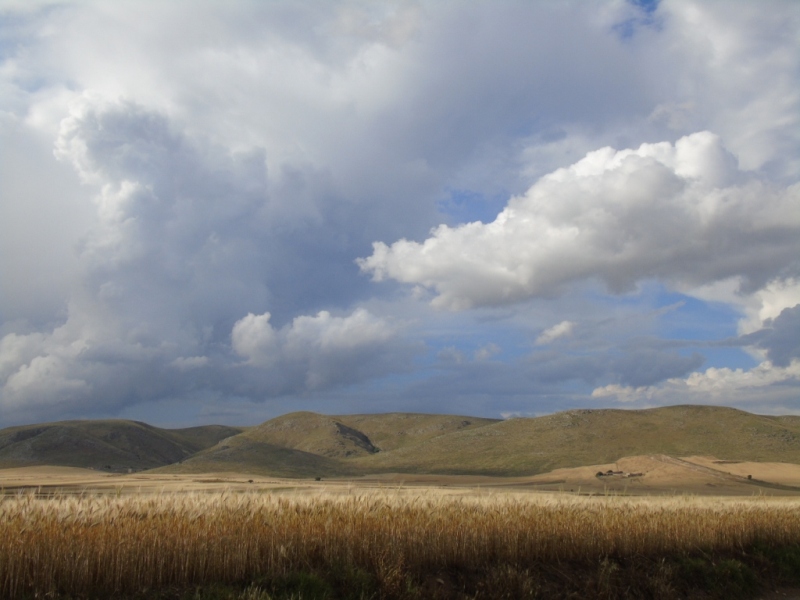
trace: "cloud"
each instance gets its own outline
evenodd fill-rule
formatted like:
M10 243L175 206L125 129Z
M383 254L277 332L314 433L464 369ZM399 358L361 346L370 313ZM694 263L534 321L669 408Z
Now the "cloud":
M592 398L651 406L670 404L710 404L737 405L755 412L769 412L796 411L795 404L800 387L800 360L796 359L786 366L776 366L767 361L751 369L710 368L703 372L693 373L685 378L673 378L655 386L641 386L612 384L596 388L592 393Z
M224 414L227 406L249 407L260 415L293 409L301 400L317 411L340 406L458 410L462 398L481 398L468 406L495 415L505 401L559 409L562 403L588 402L587 386L655 386L686 375L702 361L684 345L626 343L636 336L665 336L658 307L690 297L733 307L703 333L722 340L759 333L742 347L761 360L792 364L791 329L798 297L797 179L800 174L800 4L789 1L718 3L670 0L646 7L632 2L463 4L451 2L213 3L66 2L6 3L0 11L0 147L9 149L0 165L0 398L3 421L128 413L141 406L139 418L162 417L164 406L190 407L200 397L208 414ZM406 285L439 307L476 309L453 314L434 310L404 293ZM446 350L413 360L421 346ZM375 286L354 262L360 256L365 272L386 282Z
M750 294L742 294L740 290L742 286L738 279L727 280L691 290L687 292L708 301L725 302L735 306L742 315L737 324L739 336L721 340L716 344L720 346L742 347L759 361L767 359L774 365L784 367L788 366L794 358L800 358L800 349L797 342L800 336L800 281L794 277L776 278L763 287Z
M638 149L618 151L606 148L589 153L583 160L541 178L522 196L513 198L492 223L473 222L455 227L440 224L423 243L403 239L390 245L374 242L372 255L359 260L359 267L376 281L391 279L436 290L433 306L455 309L506 304L562 293L568 284L593 278L601 279L613 293L627 292L644 279L657 278L673 286L696 286L736 276L742 277L746 285L756 289L775 277L798 271L800 250L800 185L774 187L737 169L735 158L725 150L717 136L704 131L679 139L676 143L642 144Z
M45 327L53 324L54 316L62 312L78 267L74 248L93 222L93 212L81 202L82 192L78 178L69 165L54 163L52 151L52 139L29 130L22 120L4 113L0 104L0 146L3 150L0 162L0 283L0 336L6 323L21 321L32 327Z
M638 387L655 384L667 379L685 375L703 364L704 357L696 353L686 357L678 353L660 350L642 344L629 349L612 346L592 351L585 349L579 353L548 351L532 353L524 362L528 377L537 381L550 384L574 381L581 381L588 384L595 384L599 381L612 379L625 385Z
M342 262L335 251L320 251L341 233L275 209L287 183L268 178L263 151L234 152L205 140L186 137L167 116L129 102L107 102L89 95L74 103L71 114L63 120L56 144L57 157L72 165L95 195L91 201L97 217L77 248L77 280L64 318L48 331L25 331L24 325L0 338L0 403L9 415L38 415L49 410L69 415L92 411L116 411L138 403L194 393L198 389L258 398L345 385L405 369L415 350L381 319L357 307L348 317L334 317L324 310L311 317L296 314L314 302L313 295L296 281L336 282L347 295L346 281L335 281L341 264L350 265L350 279L358 280L351 256ZM269 364L269 334L279 341L275 362L282 370L274 382L258 370ZM268 305L288 325L273 333L269 314L252 312ZM247 369L240 365L239 356L249 357ZM315 244L318 254L307 254Z
M211 356L181 355L204 347L186 340L179 346L174 339L149 345L123 329L89 319L82 328L77 327L74 319L50 334L7 335L0 340L0 379L3 383L0 404L7 415L24 414L41 416L56 410L63 414L81 414L86 410L114 410L160 397L189 396L196 391L243 396L256 399L333 389L408 369L420 347L402 338L395 326L361 308L339 318L323 310L315 316L300 316L278 330L271 328L269 313L259 315L249 314L234 323L230 337L232 354L219 345L205 345Z
M800 24L800 11L795 3L785 0L759 5L740 1L730 4L683 1L661 3L659 7L668 40L669 52L661 55L662 67L678 75L670 84L676 92L672 106L683 114L678 117L696 128L698 122L723 136L745 170L759 170L789 181L795 180L800 173L800 137L795 133L800 125L800 100L796 70L800 62L800 40L792 33ZM687 61L682 66L674 61Z
M167 376L163 363L174 358L175 349L161 348L135 343L134 335L111 323L104 323L102 318L89 320L76 317L49 333L9 334L0 339L0 363L3 367L0 392L0 406L6 419L17 419L24 415L34 419L51 418L55 415L81 415L87 410L107 411L157 395L166 396L181 387L189 387L189 381Z
M207 356L192 356L190 357L179 357L172 361L171 365L181 371L188 371L205 367L210 362Z
M766 321L766 328L741 337L740 343L753 346L766 351L766 355L772 364L779 367L788 367L793 360L800 359L800 304L793 307L783 309L777 317Z
M437 352L437 358L443 365L459 365L464 363L467 359L463 352L462 352L453 346L448 346Z
M479 348L474 352L473 356L476 361L483 361L488 360L502 351L498 345L494 343L489 343Z
M784 309L779 316L772 321L772 331L759 341L759 346L767 350L767 355L772 363L780 367L788 367L793 360L800 359L800 304L790 308Z
M666 379L684 375L700 367L705 361L704 357L696 352L687 357L674 352L640 349L615 360L611 372L619 373L619 380L625 385L637 387L653 385Z
M571 321L565 320L547 329L540 334L535 341L535 345L546 345L560 338L570 335L575 327L575 323Z
M616 388L626 389L632 385L656 385L665 378L685 377L702 363L703 358L697 355L687 357L671 352L642 351L641 347L626 351L606 344L605 349L587 350L579 348L573 353L562 351L538 350L522 356L503 360L472 361L459 348L447 347L440 351L431 374L418 378L395 396L388 395L395 402L407 402L410 410L447 411L459 414L491 414L496 416L503 412L515 412L520 414L545 413L577 407L597 407L599 402L608 405L611 397L591 396L592 389L613 383ZM392 403L388 402L386 410L391 410ZM486 411L490 406L495 412Z
M233 350L244 359L253 372L252 378L272 380L273 393L282 393L321 389L361 381L392 372L413 355L413 348L399 338L398 332L385 321L376 317L364 309L358 309L346 317L336 317L324 310L313 316L300 316L276 332L270 324L270 314L255 315L251 313L234 324L231 335Z

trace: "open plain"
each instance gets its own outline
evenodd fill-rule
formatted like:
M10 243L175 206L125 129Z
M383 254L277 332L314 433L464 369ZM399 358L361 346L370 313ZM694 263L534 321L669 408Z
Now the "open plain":
M398 473L376 474L350 477L300 478L279 478L243 472L169 473L148 471L128 474L110 473L93 469L56 466L37 466L0 469L0 488L6 493L28 492L73 494L78 493L163 493L236 491L338 493L343 490L432 489L453 494L461 494L511 491L559 493L585 495L626 495L765 496L800 496L800 464L725 460L707 456L696 456L677 458L664 455L622 457L613 463L559 469L531 476L503 477L496 476Z

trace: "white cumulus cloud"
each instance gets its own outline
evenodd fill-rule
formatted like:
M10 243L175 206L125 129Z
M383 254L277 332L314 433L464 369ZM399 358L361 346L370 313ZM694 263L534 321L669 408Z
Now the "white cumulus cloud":
M630 291L640 280L657 278L672 286L700 285L740 275L749 286L759 287L778 275L800 271L800 185L777 187L739 170L733 157L713 133L700 132L671 143L642 144L639 148L617 151L607 147L590 153L582 160L539 179L523 196L514 197L492 223L473 222L455 227L440 225L423 243L403 239L392 244L374 243L372 256L358 260L360 267L377 281L389 278L435 290L433 305L453 309L506 304L560 293L570 283L594 278L603 281L614 292Z

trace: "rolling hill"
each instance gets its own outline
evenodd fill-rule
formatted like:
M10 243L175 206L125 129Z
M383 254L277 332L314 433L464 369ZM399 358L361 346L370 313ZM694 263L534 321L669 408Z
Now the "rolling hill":
M358 462L366 469L384 471L474 474L530 475L565 467L609 463L626 456L661 454L673 456L710 455L733 460L800 462L800 419L792 417L772 417L755 415L731 408L702 406L675 406L646 410L574 410L536 418L510 419L478 428L437 437L420 444Z
M333 477L392 473L529 476L564 468L613 463L624 457L650 455L685 456L708 456L734 461L800 463L800 417L756 415L730 408L705 406L676 406L642 410L573 410L535 418L501 420L445 415L395 413L331 416L307 412L290 413L250 428L212 426L170 431L131 421L76 421L0 429L0 467L42 464L89 467L115 471L151 469L166 473L234 472L286 477Z
M296 412L275 418L189 458L181 464L164 467L161 472L191 472L236 471L288 477L335 476L351 476L373 472L356 461L399 449L414 447L441 436L497 423L497 420L440 415L394 413L370 415L329 416L308 412Z
M245 428L229 427L215 425L171 430L154 427L144 423L124 420L87 420L83 421L67 421L12 427L0 430L0 468L41 465L69 466L89 468L114 472L149 469L178 462L206 448L213 446L222 439L242 433Z
M395 472L408 473L520 476L537 474L561 468L610 463L623 457L641 455L697 456L705 455L732 460L800 462L800 417L777 417L756 415L730 408L703 406L677 406L643 410L574 410L536 418L520 418L501 421L458 416L393 414L377 415L327 416L310 413L293 413L276 418L175 465L161 469L170 472L233 471L296 476L336 476ZM274 453L280 448L296 453L279 457Z

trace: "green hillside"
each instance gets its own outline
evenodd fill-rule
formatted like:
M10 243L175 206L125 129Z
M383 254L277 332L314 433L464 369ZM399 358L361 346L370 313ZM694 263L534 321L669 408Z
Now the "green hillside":
M83 421L68 421L12 427L0 430L0 467L4 468L39 465L72 466L119 472L148 469L178 462L198 452L215 444L222 439L242 433L244 428L217 426L208 426L171 430L158 428L139 422L123 420L87 420Z
M380 453L419 444L439 436L498 422L494 420L444 415L409 414L396 413L372 415L329 416L308 412L295 412L275 418L189 458L181 464L164 467L161 472L191 472L242 471L266 475L294 477L358 475L366 471L354 459L374 456Z
M334 418L363 433L382 451L390 451L409 446L414 446L443 435L477 428L500 422L499 420L492 419L446 415L403 413L371 414L340 416Z
M673 456L710 455L732 460L800 462L800 420L794 418L761 416L730 408L703 406L675 406L645 410L576 410L535 418L518 418L499 422L476 429L451 433L389 453L358 461L360 467L372 471L520 475L540 473L557 468L614 462L621 457L648 454L665 454Z
M305 452L329 458L347 458L374 454L378 450L364 433L345 424L338 418L307 412L285 414L251 429L243 436L250 440Z
M800 463L800 417L761 416L730 408L705 406L677 406L643 410L574 410L541 417L498 420L458 416L396 413L330 416L307 412L290 413L248 429L212 426L170 431L131 421L74 421L0 429L0 467L42 464L89 467L115 471L150 469L176 473L235 472L287 477L332 477L394 472L439 474L530 475L565 467L611 463L625 456L663 454L672 456L709 455L728 460L768 461Z
M710 455L731 460L800 462L800 418L755 415L731 408L703 406L676 406L645 410L574 410L536 418L520 418L503 421L444 415L399 414L327 416L310 413L292 413L267 422L227 441L194 457L166 469L173 472L192 470L232 470L289 476L335 476L390 472L445 474L532 475L563 467L610 463L628 455L665 454L673 456ZM278 447L303 454L275 454ZM269 452L258 450L260 444L268 446Z
M302 478L355 475L359 474L358 470L341 461L299 450L274 445L249 438L245 436L236 436L209 449L198 453L181 462L165 466L153 471L161 473L204 473L227 472L244 473L277 477Z

